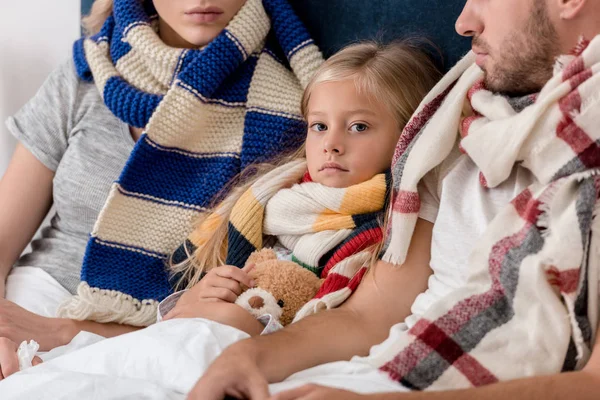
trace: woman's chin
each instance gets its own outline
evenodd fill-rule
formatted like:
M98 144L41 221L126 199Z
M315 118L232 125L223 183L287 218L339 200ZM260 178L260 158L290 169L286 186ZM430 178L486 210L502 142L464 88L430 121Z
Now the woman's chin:
M223 29L214 29L194 27L189 29L181 36L185 42L189 43L191 48L195 48L204 47L216 38L220 33Z

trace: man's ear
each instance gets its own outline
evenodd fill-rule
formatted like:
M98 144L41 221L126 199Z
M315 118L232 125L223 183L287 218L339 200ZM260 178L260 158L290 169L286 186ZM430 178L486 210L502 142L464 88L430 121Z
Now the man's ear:
M564 20L569 20L573 19L579 15L584 7L588 0L550 0L557 2L558 9L560 18Z

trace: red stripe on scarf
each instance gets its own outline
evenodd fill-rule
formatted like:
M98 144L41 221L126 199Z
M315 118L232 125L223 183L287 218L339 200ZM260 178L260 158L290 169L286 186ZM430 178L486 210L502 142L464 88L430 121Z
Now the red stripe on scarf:
M313 180L311 176L309 171L307 170L303 177L301 181L301 183L308 183L313 182Z
M354 292L362 280L368 269L369 268L363 267L355 274L355 275L352 279L348 285L349 289L353 292Z
M559 288L560 292L565 294L572 293L576 292L579 284L580 276L580 269L573 269L565 271L560 271L554 267L550 267L546 272L549 281L552 286Z
M590 44L590 40L584 39L586 38L581 37L577 45L571 50L570 54L574 56L580 56L583 52L589 45Z
M535 224L541 212L539 209L541 203L537 200L533 199L533 193L528 189L523 190L516 198L511 201L511 203L515 208L520 217L526 221L530 224Z
M429 103L425 105L421 111L417 115L412 118L404 128L395 150L392 165L393 167L400 157L408 148L410 144L418 133L419 133L439 108L450 91L455 86L456 82L455 82Z
M562 80L567 81L576 75L582 72L585 68L585 63L582 57L578 57L568 64L564 69L562 73Z
M488 188L488 184L487 180L482 172L480 172L479 175L479 182L482 187L487 188Z
M336 251L326 264L322 272L321 277L328 277L329 271L336 265L343 260L368 248L379 243L383 240L383 235L381 227L371 228L360 233L353 238Z
M566 116L570 118L573 112L577 112L580 110L582 102L581 96L578 90L576 90L571 92L563 98L559 100L559 107L562 113Z
M349 288L352 294L356 289L362 280L368 269L366 267L362 267L351 279L347 277L340 274L334 273L329 274L326 279L321 286L318 292L314 297L315 299L319 299L329 294L336 292L345 288Z
M576 124L571 115L580 111L582 102L581 95L577 89L572 92L559 101L560 110L563 114L563 120L558 124L557 131L557 137L564 141L568 145L569 145L575 154L577 154L581 162L588 168L592 168L600 165L600 149L596 143L589 137L585 131Z
M313 297L318 299L323 297L328 294L335 292L345 287L347 287L350 281L350 278L336 273L332 273L327 277L319 289L318 293Z
M466 138L469 134L469 130L473 122L478 119L481 118L481 114L476 114L471 116L463 118L459 126L459 132L462 138Z
M424 359L429 355L432 350L436 351L439 355L451 365L460 371L474 386L480 386L494 383L499 380L475 359L466 353L445 332L429 321L422 319L411 329L411 333L418 330L418 346L413 347L411 352L403 359L393 360L380 369L388 374L393 379L399 381L416 366L419 361ZM397 366L400 368L393 368Z
M503 239L493 246L489 259L489 270L492 286L487 292L472 296L463 300L458 303L442 317L433 322L422 319L408 332L415 337L415 341L398 354L393 360L384 365L381 369L387 373L396 380L400 380L411 372L417 365L428 357L430 353L434 351L446 359L463 351L456 350L456 343L443 338L458 332L475 317L486 310L496 302L501 301L506 295L505 289L502 285L500 278L502 270L502 264L511 250L520 246L525 239L530 229L530 224L526 224L518 233ZM478 377L486 377L481 379L491 384L496 378L484 369L475 368L475 371L460 371L470 380L477 381ZM538 201L530 201L525 205L518 206L525 212L520 213L527 221L532 214L533 204ZM437 343L436 347L431 345Z
M393 211L405 214L418 213L420 209L420 198L417 192L404 191L402 190L397 192L394 200L393 207Z
M575 89L585 82L593 76L593 73L591 69L587 69L573 76L569 79L569 83L570 83L572 89Z
M472 105L472 98L476 93L480 91L485 90L485 86L484 81L483 79L474 84L471 88L467 93L467 97L470 105L471 103Z

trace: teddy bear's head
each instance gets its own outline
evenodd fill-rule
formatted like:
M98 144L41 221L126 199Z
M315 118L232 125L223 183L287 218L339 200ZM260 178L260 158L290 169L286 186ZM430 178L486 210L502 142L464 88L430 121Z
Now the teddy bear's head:
M312 272L291 261L277 260L275 253L270 249L263 249L252 254L248 259L247 264L256 264L249 274L256 281L256 287L245 290L238 298L236 303L247 310L256 317L269 313L283 325L291 323L295 315L300 309L305 304L315 296L321 284L321 280Z

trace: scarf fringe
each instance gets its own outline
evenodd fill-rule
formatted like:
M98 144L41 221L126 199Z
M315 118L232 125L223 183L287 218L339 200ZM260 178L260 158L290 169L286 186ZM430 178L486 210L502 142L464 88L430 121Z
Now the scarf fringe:
M68 299L59 306L58 314L63 318L67 318L81 321L86 320L93 320L102 323L108 323L112 322L139 327L143 327L148 326L156 322L158 306L159 302L152 300L139 301L131 296L114 290L107 290L90 287L86 282L82 282L78 287L77 296Z

